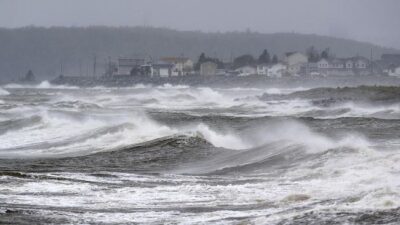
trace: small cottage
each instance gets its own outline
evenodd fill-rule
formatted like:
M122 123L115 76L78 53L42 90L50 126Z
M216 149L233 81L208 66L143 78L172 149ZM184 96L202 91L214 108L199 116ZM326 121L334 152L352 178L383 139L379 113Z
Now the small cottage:
M207 62L205 62L200 65L200 74L204 76L209 76L216 75L217 73L218 65L216 63L209 61Z

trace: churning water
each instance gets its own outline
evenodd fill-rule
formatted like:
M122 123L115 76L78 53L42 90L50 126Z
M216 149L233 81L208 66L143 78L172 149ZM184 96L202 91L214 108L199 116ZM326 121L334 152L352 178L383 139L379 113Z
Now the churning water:
M140 85L130 88L108 88L100 87L83 89L75 87L53 86L45 82L37 86L8 85L0 88L0 223L17 224L284 224L400 224L400 100L392 97L386 101L372 97L377 90L363 89L361 97L357 88L346 90L348 98L319 95L325 90L283 89L218 89L167 85L156 87Z

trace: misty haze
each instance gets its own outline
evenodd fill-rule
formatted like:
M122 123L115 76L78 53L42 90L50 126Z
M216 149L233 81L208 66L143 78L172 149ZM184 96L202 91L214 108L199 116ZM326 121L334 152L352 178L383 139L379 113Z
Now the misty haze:
M0 0L0 224L265 224L286 225L309 224L400 224L400 1L394 0L251 0L247 1L225 0L84 0Z

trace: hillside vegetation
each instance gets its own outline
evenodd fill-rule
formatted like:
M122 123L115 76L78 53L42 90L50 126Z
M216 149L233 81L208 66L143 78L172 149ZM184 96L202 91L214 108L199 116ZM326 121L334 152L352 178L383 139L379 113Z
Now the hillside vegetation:
M228 60L239 55L248 53L258 57L264 48L271 53L282 57L283 53L289 51L302 51L311 46L321 49L330 48L331 52L339 56L346 56L361 55L369 57L372 49L376 58L385 52L398 52L396 50L379 47L371 44L348 40L321 36L289 33L266 34L247 32L215 33L208 33L189 31L179 31L161 28L129 27L114 28L110 27L67 28L59 27L49 28L27 27L15 29L0 29L0 80L8 80L23 76L31 68L38 78L45 79L52 78L60 74L61 64L65 75L92 74L94 57L96 54L97 62L97 70L100 74L104 69L104 65L110 55L113 60L119 56L151 56L155 58L168 55L187 56L195 60L203 52L210 56Z

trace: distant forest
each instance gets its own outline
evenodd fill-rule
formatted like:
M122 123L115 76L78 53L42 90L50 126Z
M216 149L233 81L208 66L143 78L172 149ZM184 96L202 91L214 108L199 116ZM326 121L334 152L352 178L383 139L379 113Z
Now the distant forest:
M250 54L257 58L265 48L271 54L275 54L281 59L285 52L294 51L305 52L311 45L320 50L329 48L331 53L337 56L344 57L358 55L370 58L372 48L373 56L376 60L383 53L398 53L398 50L381 47L372 44L337 38L322 36L291 33L261 34L263 33L249 32L208 33L194 31L179 31L162 28L136 27L97 27L75 28L55 27L51 28L25 27L26 28L10 29L0 28L0 81L5 82L15 80L23 76L30 70L40 79L50 79L61 74L61 70L64 75L92 75L94 68L94 58L96 58L96 70L98 75L102 74L109 59L114 60L120 56L127 56L152 58L156 59L165 56L185 56L197 61L201 53L225 61L229 61L240 55Z

